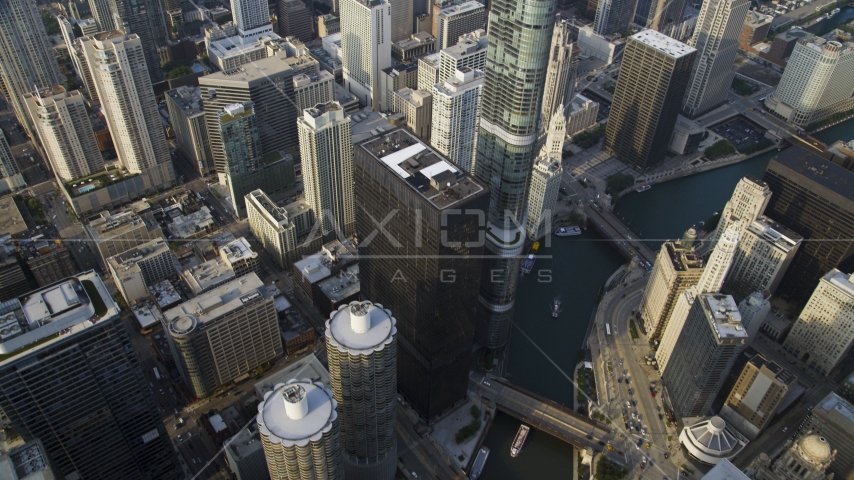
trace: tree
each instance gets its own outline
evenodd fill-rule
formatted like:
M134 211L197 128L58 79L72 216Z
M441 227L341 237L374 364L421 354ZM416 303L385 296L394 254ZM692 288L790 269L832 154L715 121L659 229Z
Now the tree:
M612 462L602 455L600 455L597 464L595 478L597 480L620 480L624 478L628 475L628 467L622 467Z

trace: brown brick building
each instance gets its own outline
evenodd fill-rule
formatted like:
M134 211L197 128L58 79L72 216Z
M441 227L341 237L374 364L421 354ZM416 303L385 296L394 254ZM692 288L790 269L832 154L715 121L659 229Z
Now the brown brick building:
M745 19L739 38L739 48L746 51L755 52L752 46L760 42L767 36L770 29L773 17L753 11L749 11Z

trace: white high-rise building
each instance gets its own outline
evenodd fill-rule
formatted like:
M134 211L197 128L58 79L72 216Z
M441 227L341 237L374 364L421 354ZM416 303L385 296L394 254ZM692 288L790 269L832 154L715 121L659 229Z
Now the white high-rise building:
M339 420L345 472L347 480L390 480L394 478L397 467L397 436L395 430L397 419L397 322L389 310L368 301L359 302L355 301L331 313L326 323L325 338L329 362L330 385L335 399L338 403Z
M344 473L339 425L338 403L333 397L333 393L320 382L293 379L284 384L279 384L264 395L264 399L258 406L257 423L271 480L344 480Z
M732 67L738 52L738 41L750 4L750 0L706 0L702 5L694 34L689 44L697 49L692 75L685 94L683 113L690 118L695 118L717 107L726 101L734 74Z
M436 51L441 50L455 45L461 35L483 28L486 23L486 8L484 4L477 1L472 0L464 3L449 6L440 10L435 21L437 25L436 43Z
M316 217L321 219L321 232L325 242L336 238L340 240L355 234L355 211L353 187L353 158L351 128L351 118L347 116L339 103L332 101L305 110L298 122L305 199L314 211Z
M8 94L8 100L13 107L20 123L29 131L31 123L22 100L25 93L64 84L65 79L61 74L36 3L29 0L0 0L0 76Z
M146 63L142 44L136 33L127 35L117 29L81 38L85 56L93 77L93 82L98 93L118 158L131 174L140 173L159 164L171 161L169 150L151 82L147 69L138 68Z
M103 157L98 147L88 115L82 94L76 90L68 92L60 85L52 88L25 95L24 102L50 162L61 181L67 182L104 169Z
M325 70L309 74L298 74L293 76L294 94L295 94L300 118L305 109L314 107L315 105L322 104L333 101L335 97L335 80L333 75Z
M787 121L799 126L806 126L835 112L834 107L851 98L854 88L854 48L849 42L844 44L838 41L829 41L823 38L816 37L798 40L793 50L776 91L768 97L766 104L772 111Z
M848 353L854 343L854 277L835 269L823 277L796 321L783 346L790 353L801 359L808 365L825 375L833 369Z
M752 293L766 291L770 294L774 293L799 247L803 237L764 216L759 218L742 231L730 270L726 277L722 291L733 296L739 302Z
M567 134L572 135L587 129L595 124L597 120L599 108L599 104L587 98L580 94L576 94L573 98L567 109Z
M343 76L345 88L357 97L362 104L369 107L381 104L382 92L380 84L380 72L391 65L391 24L391 8L388 0L340 0L341 17L341 41Z
M563 149L566 133L567 122L563 112L564 108L563 104L559 104L552 115L549 122L545 142L542 147L540 153L541 156L549 156L558 159L562 158Z
M231 5L233 20L237 28L239 36L243 39L256 38L262 35L272 33L273 29L271 24L268 3L263 0L231 0Z
M736 186L732 196L723 209L718 225L714 233L707 242L714 248L720 238L730 225L737 220L741 220L741 228L746 229L756 221L763 213L770 200L772 193L767 183L751 175L742 178Z
M674 346L678 339L696 299L704 294L719 293L732 262L738 242L740 231L740 222L736 221L728 227L713 251L701 274L697 284L685 290L678 298L672 314L663 332L661 343L656 355L660 371L664 372L671 358Z
M555 24L551 45L548 68L546 77L541 114L542 129L546 128L547 124L559 108L570 104L574 95L575 74L578 60L577 55L572 55L575 48L571 27L571 22L565 18Z
M463 67L454 76L434 85L432 91L433 102L430 141L434 148L468 173L474 172L480 113L480 104L484 78L484 72Z
M528 209L526 230L529 238L535 240L551 233L551 221L558 196L562 175L562 169L560 159L552 157L540 157L535 162L532 171L528 196Z
M431 91L434 84L439 83L440 75L441 57L439 53L434 53L418 58L418 89L422 90Z
M460 36L459 40L456 45L444 49L439 52L440 58L440 66L439 81L453 77L456 71L463 67L467 67L473 70L484 70L486 62L486 54L488 43L488 37L485 30L479 29L473 32Z
M62 16L58 16L57 19L68 53L73 65L78 78L84 86L87 94L94 103L98 102L97 95L92 84L91 74L82 53L82 49L80 44L77 40L78 36L74 27L78 27L81 32L80 36L90 35L98 32L97 25L94 19L90 19L79 21Z

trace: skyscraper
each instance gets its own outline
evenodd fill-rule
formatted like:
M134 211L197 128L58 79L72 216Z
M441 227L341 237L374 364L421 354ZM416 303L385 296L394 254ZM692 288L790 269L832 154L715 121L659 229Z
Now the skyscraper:
M742 325L748 337L745 347L749 346L759 332L771 308L769 300L770 296L767 299L765 294L758 292L754 292L737 304L742 317Z
M272 23L271 25L268 3L262 0L231 0L231 4L233 19L238 31L238 36L245 39L252 38L268 33L273 33Z
M436 52L456 45L461 36L482 28L486 25L486 8L484 4L474 0L471 0L451 5L438 11L437 17L435 20L437 28L436 37Z
M776 223L766 217L762 216L742 231L730 270L727 275L721 291L732 295L739 302L752 293L766 291L770 294L774 293L801 244L803 237Z
M7 99L13 107L19 122L29 130L31 123L23 103L23 95L36 89L42 89L64 84L64 79L61 74L36 4L27 0L1 0L0 5L0 77L7 90Z
M774 194L765 210L767 216L810 240L801 245L778 288L778 293L793 301L804 304L815 289L821 277L837 266L847 271L854 268L850 263L854 252L854 198L850 187L854 182L854 173L797 147L785 150L771 160L763 177Z
M157 83L165 79L158 54L158 49L166 44L167 34L161 3L157 0L110 0L110 8L114 24L107 25L100 25L104 31L121 30L128 36L137 36L140 40L144 60L150 79L150 83Z
M4 135L0 135L0 191L16 190L26 186L24 179L18 168L18 167L8 143Z
M480 115L481 97L484 80L484 72L462 66L452 77L435 84L432 90L433 103L430 142L434 148L468 173L474 172Z
M696 285L704 269L704 263L692 250L683 248L677 243L668 241L663 244L658 254L639 308L646 332L650 339L655 340L660 339L666 328L678 300L686 289Z
M118 307L98 275L90 271L4 303L0 309L0 325L9 332L0 343L0 348L5 358L0 364L0 406L16 430L25 440L40 439L51 460L57 478L179 479L183 477L136 357Z
M391 41L396 42L408 39L413 32L414 21L415 17L414 12L414 2L411 0L387 0L390 6L391 22L389 25L391 28ZM388 28L387 25L382 28Z
M193 165L194 169L203 175L214 171L214 167L207 127L205 120L204 108L198 89L190 86L182 86L175 89L167 91L165 97L176 141L178 153Z
M628 0L599 0L597 6L593 26L596 33L602 35L609 35L623 32L628 29L629 24L633 19L633 14L635 10L635 2Z
M537 153L537 134L556 10L556 1L510 0L497 0L492 3L489 15L489 40L475 170L475 176L489 188L491 192L486 251L492 258L484 262L475 337L482 346L492 349L504 346L508 342L525 235L524 227L529 179ZM502 273L495 279L494 270Z
M794 325L783 346L790 353L799 358L816 371L826 375L847 355L854 343L854 331L851 327L854 322L854 278L850 275L834 269L822 278Z
M325 242L336 238L342 240L355 234L355 210L353 188L353 156L350 117L346 115L338 102L327 102L305 110L298 122L303 172L305 199L314 211L316 217L321 219L321 234Z
M98 32L97 24L94 19L80 20L70 19L60 15L57 19L68 53L74 67L74 70L79 80L85 88L85 93L94 103L98 102L97 93L92 82L92 76L82 52L82 47L77 39L82 36L94 34Z
M729 226L714 248L707 262L703 272L698 282L697 287L698 293L715 293L720 291L726 277L731 267L737 246L740 239L741 229L740 220L729 225Z
M719 415L743 435L752 440L764 429L775 415L778 408L797 381L797 377L774 362L769 361L760 355L755 355L746 364L729 394Z
M281 37L293 36L304 42L309 42L314 38L313 21L311 11L307 9L302 0L279 0L277 6L278 24L279 28L278 33Z
M380 73L391 64L392 24L390 5L387 0L341 0L341 43L344 86L358 98L363 105L370 106L381 104L382 94L380 86Z
M315 215L309 205L302 199L279 208L262 190L255 190L245 196L246 210L250 228L253 234L282 269L289 269L302 253L309 254L316 252L321 240L318 235L316 243L307 238L312 231L315 224Z
M113 13L111 9L109 0L88 0L91 12L98 26L98 31L109 31L118 28L115 24Z
M571 28L571 22L566 19L562 19L555 25L551 43L548 68L542 104L541 121L544 130L559 107L569 105L574 95L575 79L575 73L578 59L575 44L572 40L573 36Z
M81 38L85 56L93 77L93 81L102 105L118 158L131 174L140 173L157 165L171 161L169 149L158 111L149 71L137 67L148 62L142 39L136 34L126 34L116 30Z
M398 388L422 418L429 421L465 398L473 337L477 290L481 272L480 259L484 235L483 216L488 204L488 189L430 148L405 129L399 128L357 144L354 149L356 216L362 296L380 301L395 314L399 331L398 368Z
M689 118L695 118L725 103L734 75L732 67L738 52L738 38L750 5L750 0L710 0L703 2L692 39L689 44L698 49L684 101L683 111Z
M293 157L280 151L263 151L261 143L255 104L251 102L229 104L218 112L219 122L219 134L225 155L225 176L234 210L241 218L246 216L244 197L253 190L260 189L270 194L288 193L295 190L296 184Z
M339 421L346 479L389 480L394 478L397 467L397 436L395 430L397 419L397 338L396 319L382 305L355 301L332 312L326 323L326 345L329 362L330 384L335 399L338 403Z
M721 214L718 224L714 233L710 238L708 242L713 249L721 237L733 221L740 220L742 229L746 229L751 225L762 215L772 196L772 192L767 183L751 175L747 175L738 182L730 199L725 206Z
M335 77L330 73L322 69L320 72L309 74L298 74L293 77L294 91L299 114L298 118L301 118L304 110L313 107L318 104L329 102L335 100Z
M485 30L479 29L470 33L461 36L459 40L454 46L443 49L439 52L440 58L440 68L439 81L453 77L456 71L464 67L468 67L474 70L485 70L486 56L488 45L488 38Z
M253 272L211 290L164 312L164 325L173 355L186 385L195 397L202 398L209 396L217 389L283 353L282 341L279 332L275 302L257 275Z
M530 239L536 240L551 233L552 219L559 192L563 172L560 159L548 156L537 158L534 165L529 191L527 221L527 234Z
M623 57L620 75L616 85L609 120L607 124L603 149L636 170L645 171L661 163L667 151L697 51L693 48L653 30L645 30L628 38Z
M333 393L320 382L299 381L295 379L275 386L274 390L266 393L258 408L257 422L271 480L314 480L319 479L344 480L344 473L339 426L338 403L333 397Z
M298 114L293 79L297 73L292 65L298 58L281 59L276 57L270 57L242 65L237 72L218 72L199 78L201 97L204 104L207 128L215 167L220 176L220 180L224 182L226 163L224 147L219 127L219 114L225 106L236 103L252 102L258 107L255 111L261 144L264 152L282 151L297 159L299 155L298 135L296 125Z
M741 325L741 316L731 296L713 293L700 295L693 301L684 325L675 335L675 342L669 343L667 337L671 334L672 322L656 356L667 348L670 360L666 367L661 367L662 380L674 409L680 417L706 416L748 337ZM694 296L690 289L685 295Z
M854 92L854 46L849 42L844 42L818 37L798 39L791 54L777 89L768 98L766 104L771 111L785 120L801 127L805 127L830 115L848 107L847 101Z
M61 181L67 182L104 169L104 161L96 141L82 94L76 90L68 92L61 85L25 95L23 101L54 171Z

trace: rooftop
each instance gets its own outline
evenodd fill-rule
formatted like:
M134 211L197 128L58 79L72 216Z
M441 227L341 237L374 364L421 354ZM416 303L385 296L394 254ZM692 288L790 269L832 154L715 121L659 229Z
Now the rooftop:
M261 189L250 192L247 196L252 198L274 221L281 225L287 226L289 222L287 213L285 209L275 204Z
M191 213L187 215L179 215L174 218L172 223L167 227L175 238L181 239L191 237L195 235L202 229L208 226L215 225L213 218L207 206L203 206L199 211Z
M665 248L672 263L674 269L678 272L684 272L693 269L697 269L700 273L704 267L704 263L693 251L683 248L672 242L665 242L662 248Z
M294 268L302 274L307 282L314 284L330 276L333 268L346 266L356 261L356 247L352 239L347 239L343 242L338 240L334 240L323 245L320 252L311 255L294 263Z
M98 275L93 271L88 271L34 291L15 299L0 303L0 354L8 354L54 337L76 332L92 326L100 320L114 318L119 312L119 308L115 303Z
M406 39L395 42L393 44L402 50L406 50L419 47L428 44L434 43L436 39L431 34L424 32L416 32Z
M749 26L753 28L757 28L772 22L774 17L767 15L754 11L748 11L744 24Z
M266 49L265 43L268 42L280 40L279 36L272 32L270 32L248 42L243 43L233 37L228 37L216 40L210 42L208 50L215 56L223 59L246 55L253 50Z
M368 155L384 165L439 210L449 208L465 199L485 192L486 188L405 129L399 128L362 143L357 146Z
M273 390L276 385L285 383L293 379L309 379L311 382L320 383L328 387L330 382L329 372L315 355L312 353L287 365L281 369L269 375L261 381L254 384L255 391L257 398L263 398L264 394Z
M231 104L224 107L222 111L218 112L220 121L223 125L228 123L254 114L254 104L251 102L247 102L243 104Z
M189 269L184 271L183 278L192 291L198 296L213 286L221 284L232 280L236 277L232 266L221 258L215 258L198 265L194 266Z
M181 109L182 113L187 117L191 117L204 113L204 107L201 101L200 87L181 86L175 89L167 91L166 94L177 107Z
M398 96L407 103L413 106L418 107L424 106L424 100L431 96L430 92L423 90L415 90L407 87L396 91L394 95Z
M488 37L484 29L478 29L473 32L460 36L458 43L450 47L444 49L440 51L440 55L446 55L455 59L459 59L477 52L485 51L488 45Z
M784 150L771 160L768 169L772 170L778 164L792 170L807 179L843 197L850 205L854 196L854 173L842 167L798 147L792 147Z
M126 270L134 266L140 262L162 254L169 251L169 246L163 238L159 238L132 248L120 254L108 258L107 261L114 270L119 271L119 268Z
M247 305L267 299L272 299L257 275L253 272L215 288L164 312L164 316L169 323L169 330L172 335L187 335L197 328L204 328L207 323L215 322Z
M330 314L330 319L326 321L326 337L329 344L337 347L342 352L348 352L352 355L368 354L382 349L393 342L393 337L396 333L396 320L388 309L383 309L382 305L369 302L359 302L355 301L347 305L340 306L338 310Z
M707 317L716 329L716 333L719 340L746 339L747 334L741 323L741 315L735 302L732 296L715 293L700 295Z
M748 230L763 239L771 243L776 247L787 253L798 246L803 239L803 236L796 233L765 216L761 216L749 226Z
M245 237L241 237L218 247L228 264L233 264L240 261L244 261L258 257L258 253L253 251L248 241Z
M826 281L851 298L854 299L854 275L846 274L837 269L833 269L821 279Z
M790 385L797 380L796 376L776 363L768 360L763 355L754 355L748 362L760 370L763 366L775 375L775 379L786 385Z
M737 467L733 465L730 461L724 458L705 475L702 478L702 480L749 480L750 478Z
M158 307L162 309L166 308L178 302L182 299L175 288L169 280L163 280L157 284L147 287L157 302Z
M96 242L110 239L135 229L143 225L149 230L157 227L156 223L151 219L145 219L139 215L132 211L127 210L115 214L105 213L90 222L88 229L93 238Z
M226 448L229 452L231 457L238 461L249 456L258 451L263 447L257 429L257 424L251 421L248 426L240 431L227 442Z
M155 326L162 323L163 315L154 303L149 298L135 303L131 308L140 328L143 329Z
M326 70L320 70L319 72L308 74L301 73L294 76L293 79L293 83L295 88L305 87L311 84L315 84L324 81L334 81L334 76Z
M354 145L360 142L371 138L380 133L391 130L395 128L386 118L383 114L369 109L364 109L350 116L351 120L351 129L352 141Z
M360 290L360 277L358 263L343 269L335 275L320 281L318 285L325 296L333 302L339 302L359 292Z
M281 73L291 71L291 67L280 59L275 57L269 57L244 64L234 70L226 72L220 71L199 78L200 85L209 85L215 87L233 87L244 88L251 84L258 82L269 82L271 76L275 76Z
M479 70L473 70L468 67L462 67L454 73L455 75L439 83L435 84L434 88L437 93L449 96L475 88L484 83L485 79L485 73Z
M450 16L463 14L478 10L485 10L485 5L479 2L475 1L469 1L464 3L455 5L441 9L439 13L440 16Z
M420 57L419 58L419 65L422 63L433 68L438 69L440 65L441 61L440 53L434 53Z
M647 29L633 35L630 38L663 52L673 58L679 58L696 52L696 49L684 43L678 41L652 29Z
M9 479L34 480L53 480L57 478L52 471L48 457L40 440L32 440L21 446L10 450L8 454L0 455L0 477ZM8 462L12 472L4 471L4 462Z
M815 410L819 411L849 432L854 428L854 406L834 392L831 392L815 406Z
M269 435L272 441L288 446L312 438L331 427L331 422L337 418L336 404L331 391L321 383L314 383L303 381L291 380L286 384L278 384L272 392L267 392L263 401L258 406L259 415L257 417L261 434Z

